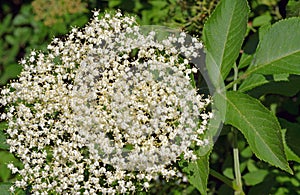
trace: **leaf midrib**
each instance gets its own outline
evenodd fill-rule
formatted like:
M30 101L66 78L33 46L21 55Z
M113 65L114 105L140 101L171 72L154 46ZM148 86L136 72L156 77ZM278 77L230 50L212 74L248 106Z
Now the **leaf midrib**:
M229 38L229 33L232 26L235 26L233 25L232 24L232 23L234 16L236 12L237 3L236 1L233 8L233 12L232 10L230 17L231 15L230 19L229 24L231 24L226 26L228 27L226 32L226 36L225 36L226 38L224 42L222 53L220 65L221 69L221 71L224 67L224 61L225 55L226 45L227 45L229 44L225 44L228 42ZM237 21L239 21L239 22L243 19L241 19ZM231 45L230 48L232 47Z
M229 23L230 25L225 25L227 26L225 40L222 42L224 43L222 49L223 47L222 52L220 64L221 69L221 71L223 67L224 55L225 57L226 44L228 41L229 33L229 29L230 31L232 24L231 26L233 18L234 13L233 15L234 11L233 13L232 11ZM236 7L236 3L235 2L234 8Z
M252 124L252 123L249 122L245 116L246 115L241 114L243 113L241 112L240 111L235 105L235 104L226 97L225 98L232 106L240 115L244 120L251 128L252 129L253 129L255 133L260 139L260 141L261 139L263 143L265 143L261 136L258 133ZM277 156L273 154L273 152L269 146L268 145L269 144L264 144L267 145L267 148L270 152L271 151L272 156L276 157L274 158L277 159L280 163L281 161ZM223 93L222 96L224 97Z
M254 67L248 71L250 72L246 73L249 75L260 69L264 68L264 67L272 64L285 58L291 56L300 52L300 47L299 50L293 51L295 52L290 52L285 55L283 55L277 58L275 58L272 60L260 65L259 64L255 64L251 67Z

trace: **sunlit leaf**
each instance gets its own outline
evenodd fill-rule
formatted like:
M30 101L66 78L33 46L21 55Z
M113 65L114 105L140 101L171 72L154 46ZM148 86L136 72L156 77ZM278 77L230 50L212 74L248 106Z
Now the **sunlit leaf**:
M209 163L208 161L209 157L209 153L206 154L206 155L198 157L199 158L198 160L193 162L189 162L188 165L183 168L183 171L187 174L189 182L198 189L201 194L207 194L206 190L207 188L207 183L209 172Z
M243 92L250 90L258 86L268 83L268 81L263 75L259 74L253 74L242 83L239 88L238 91Z
M281 133L281 128L278 121L276 117L256 99L253 98L248 95L236 91L226 92L226 97L224 96L221 98L225 98L227 102L227 110L226 119L225 123L229 124L235 127L243 133L249 144L251 149L258 158L284 170L290 173L293 173L289 166L284 152L284 148Z
M207 51L211 57L207 57L207 65L208 69L211 65L209 64L215 63L219 68L224 79L227 76L233 66L235 61L239 54L246 31L247 25L248 15L249 9L247 5L247 1L243 0L226 0L220 2L211 16L206 23L204 27L203 35L204 41Z
M251 172L244 175L243 178L245 182L246 185L255 185L261 183L267 175L268 173L268 171L266 170L256 170L258 171Z
M260 42L255 56L250 67L247 71L248 74L258 73L265 74L280 74L284 73L293 74L300 74L300 24L300 18L288 18L290 19L283 20L276 23L267 31Z

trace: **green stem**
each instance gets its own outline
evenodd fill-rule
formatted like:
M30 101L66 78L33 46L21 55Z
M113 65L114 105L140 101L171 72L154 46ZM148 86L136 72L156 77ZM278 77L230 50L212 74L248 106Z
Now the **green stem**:
M241 82L241 81L245 79L251 74L252 74L252 72L248 72L243 74L238 78L237 79L238 73L238 72L237 73L236 75L234 72L234 77L235 77L233 81L226 85L225 88L227 90ZM237 71L239 70L238 69L235 64L234 71Z
M239 158L238 141L238 136L237 138L238 132L236 128L232 127L233 135L234 133L233 144L233 152L234 164L235 182L237 188L235 190L234 194L237 195L244 195L243 189L242 186L242 182L240 168ZM234 66L234 81L237 81L238 79L238 68L235 63ZM233 91L236 91L237 89L237 82L233 84Z
M234 81L237 81L238 79L238 68L235 62L234 67ZM233 84L233 91L236 91L237 89L237 82ZM240 78L242 78L241 76Z
M237 131L234 127L233 129L234 133L234 143L233 152L234 164L235 182L236 186L235 193L233 194L238 195L244 195L242 184L241 174L240 169L239 156L239 152L237 144Z
M237 79L233 81L227 85L225 87L226 90L229 89L240 82L246 78L247 78L246 74L243 75Z
M232 87L238 83L242 80L245 79L241 77L239 78L238 79L231 82L225 86L226 91L227 90Z
M212 169L210 169L210 175L218 179L224 183L225 184L232 188L234 190L238 189L237 188L234 182L228 178L223 175Z

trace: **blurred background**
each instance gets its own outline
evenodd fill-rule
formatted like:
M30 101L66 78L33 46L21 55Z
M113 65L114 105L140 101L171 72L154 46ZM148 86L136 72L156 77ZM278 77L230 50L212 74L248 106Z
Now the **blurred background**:
M92 15L91 11L100 9L102 14L107 11L119 9L126 14L135 15L140 25L160 25L185 31L201 39L203 26L207 18L213 11L219 0L0 0L0 88L11 80L16 79L22 68L18 63L23 57L28 55L33 50L46 51L47 46L53 37L63 37L73 26L82 27L87 23ZM243 171L243 178L248 194L298 194L300 186L300 159L296 156L289 159L295 171L294 178L260 161L252 154L243 137L240 138L241 164ZM260 37L257 29L288 17L300 16L300 0L248 0L251 11L249 17L248 28L242 52L251 55L255 50ZM261 101L283 120L283 128L290 126L295 129L300 129L300 92L300 77L293 77L295 88L294 93L288 96L268 94L261 97ZM5 122L0 122L0 195L8 194L7 190L16 176L12 174L6 167L7 162L13 162L21 167L22 165L15 156L9 153L8 146L5 142ZM233 178L232 162L231 155L226 155L232 151L230 145L226 144L230 138L230 134L219 138L211 157L211 166L228 177ZM171 182L157 184L157 188L150 192L154 194L193 194L199 193L194 188L188 184L177 185ZM209 194L232 194L231 190L213 177L209 181ZM249 91L251 95L259 97L259 91ZM299 136L300 132L295 134L286 136ZM20 194L27 194L23 191L19 191ZM295 149L300 151L299 147Z

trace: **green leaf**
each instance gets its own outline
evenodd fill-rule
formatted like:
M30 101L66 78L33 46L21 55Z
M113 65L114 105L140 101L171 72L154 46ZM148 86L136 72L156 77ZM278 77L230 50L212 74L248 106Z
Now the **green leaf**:
M10 176L11 176L11 172L10 169L7 168L7 164L12 162L16 160L14 156L10 153L7 151L0 151L0 157L1 155L0 162L0 177L2 181L7 182Z
M272 194L270 193L272 189L277 184L279 183L277 181L276 183L275 177L270 174L269 175L268 174L263 182L256 185L252 187L251 188L248 193L248 195L253 195L268 194Z
M122 0L116 0L112 1L108 1L108 7L111 8L115 8L120 5L122 4Z
M183 170L186 174L187 172L188 179L191 184L198 189L201 194L207 194L206 190L207 188L207 184L209 172L209 163L208 161L210 153L207 153L206 155L198 157L198 160L190 162L187 166L183 168Z
M5 150L9 148L9 146L6 142L6 137L3 131L0 131L0 149L4 149Z
M250 90L258 86L265 84L269 82L263 75L259 74L254 74L252 75L248 78L244 80L244 81L240 86L238 90L238 91L243 92Z
M300 157L300 144L299 146L300 138L299 134L300 132L300 124L296 123L292 123L287 121L288 120L281 119L280 122L281 123L283 127L287 129L285 135L285 140L287 144L287 145L294 153Z
M6 35L5 38L5 42L6 40L9 44L13 45L17 43L17 41L14 36L10 35Z
M253 58L253 55L250 55L246 53L243 53L240 60L238 67L240 69L241 69L249 65L250 65L251 62Z
M21 189L17 189L15 193L15 195L28 195L29 192L27 190L25 191Z
M226 92L226 96L221 97L227 100L227 111L225 123L229 124L237 128L244 135L248 142L250 147L254 153L258 158L271 164L277 167L290 173L293 173L289 166L284 152L283 142L281 134L281 129L278 121L276 117L256 99L253 98L248 95L238 92L234 91Z
M85 25L83 24L86 24L88 21L89 20L87 16L86 15L82 15L78 14L78 15L74 21L72 21L71 26L77 26L81 27Z
M151 9L145 9L139 12L142 14L142 19L141 23L146 25L149 24L158 24L163 21L162 20L162 19L168 17L168 13L169 9L165 9L169 7L169 3L166 1L150 1L149 4L150 2Z
M266 25L270 23L272 19L272 17L268 11L266 14L265 12L265 14L254 18L252 25L254 27L256 27Z
M0 183L0 189L1 195L10 195L11 194L9 190L9 188L10 188L12 184L10 183Z
M218 138L220 135L222 129L223 131L223 121L225 120L226 110L226 101L223 99L219 98L220 95L215 95L218 93L224 93L225 95L225 91L223 90L223 86L221 85L218 91L213 95L212 100L213 102L212 107L212 111L214 115L214 117L209 121L207 131L205 134L205 138L209 140L209 144L205 147L201 147L197 152L199 156L203 156L204 155L212 149L214 145L214 143Z
M286 135L287 129L283 129L282 132L283 139L285 152L286 156L288 161L294 161L300 163L300 157L293 152L287 144L286 141Z
M0 122L0 131L7 129L8 125L7 122Z
M2 37L3 34L9 32L11 28L10 27L12 26L11 23L12 18L12 14L8 14L8 16L7 14L3 20L2 20L0 28L0 36Z
M13 19L13 23L11 24L15 25L19 25L18 26L22 25L26 25L30 24L30 19L23 15L23 14L19 14Z
M248 14L249 10L247 5L247 1L243 0L222 0L218 5L215 10L207 21L204 27L203 35L204 41L207 51L211 56L213 58L207 57L207 67L211 67L210 63L216 63L221 71L223 78L226 78L239 54L247 27Z
M58 22L54 24L53 24L51 28L54 32L52 33L57 34L55 33L59 34L63 34L67 33L68 29L67 28L67 24L66 24L62 22Z
M242 47L244 53L252 55L252 58L255 51L256 51L259 40L259 33L253 33L255 34L251 34L248 36L248 40L245 43L243 47L243 49Z
M274 74L273 77L274 81L278 82L279 81L289 81L288 77L289 79L289 74L285 73L281 74Z
M291 17L292 16L300 16L300 1L296 0L289 0L287 5L286 8L287 16Z
M5 66L7 67L13 64L15 65L16 63L16 59L18 54L20 50L20 48L16 41L13 46L12 44L12 46L9 50L7 49L4 51L3 52L4 56L2 57L5 58L0 60L3 60Z
M220 195L225 195L234 194L234 193L233 189L228 186L229 185L224 184L223 183L219 189L218 188L217 194Z
M259 28L259 40L262 40L263 37L267 31L271 28L271 24L266 24L262 26Z
M245 149L241 151L241 156L244 158L251 158L253 154L250 147L246 147Z
M17 41L18 39L18 44L20 45L24 45L30 38L32 35L32 29L28 27L18 27L20 28L15 28L14 31L14 36Z
M259 170L257 166L256 167L257 162L251 159L250 158L247 162L247 170L248 168L249 172L253 172Z
M10 64L10 65L6 67L4 72L0 78L0 85L2 85L6 84L7 81L12 78L16 78L20 73L22 69L21 65L17 64Z
M255 73L268 74L280 74L284 73L293 74L300 74L300 30L300 18L291 18L289 19L283 20L276 23L265 34L260 42L255 56L250 67L247 71L248 75Z
M267 176L268 172L267 170L258 170L253 172L247 173L243 176L243 180L244 179L246 185L248 185L252 186L260 183L263 182L264 178Z
M300 76L296 75L290 75L288 79L290 81L279 81L281 82L270 81L270 82L263 85L255 88L248 92L249 95L256 97L260 97L265 94L277 94L286 96L291 97L297 94L300 90L299 85L300 87Z

